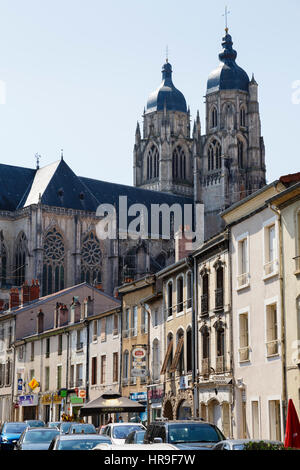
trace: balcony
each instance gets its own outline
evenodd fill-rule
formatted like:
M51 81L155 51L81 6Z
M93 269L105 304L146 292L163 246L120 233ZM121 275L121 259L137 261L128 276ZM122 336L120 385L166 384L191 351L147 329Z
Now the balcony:
M250 349L248 345L247 347L243 347L239 349L239 361L242 362L249 361L249 355Z
M205 294L201 296L201 315L207 315L209 310L209 298L208 294Z
M243 273L237 276L237 288L240 289L250 286L249 285L250 276L249 273Z
M224 307L224 290L223 288L219 288L215 290L215 309L223 309Z
M278 274L278 260L276 259L264 264L264 276L269 276L273 275Z

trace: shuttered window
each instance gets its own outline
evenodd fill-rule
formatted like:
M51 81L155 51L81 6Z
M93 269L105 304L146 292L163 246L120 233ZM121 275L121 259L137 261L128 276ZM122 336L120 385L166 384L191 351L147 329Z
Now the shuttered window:
M91 380L91 384L94 385L97 383L97 357L93 357L92 360L92 367Z
M173 361L169 370L170 373L172 373L176 371L179 361L183 346L184 341L184 337L183 336L179 338L176 349Z
M117 382L118 380L118 353L116 352L114 353L113 354L113 382Z
M101 342L105 342L106 340L106 318L102 318L101 321Z
M162 375L166 373L167 365L172 352L173 344L173 338L169 343L166 354L161 371L161 373Z

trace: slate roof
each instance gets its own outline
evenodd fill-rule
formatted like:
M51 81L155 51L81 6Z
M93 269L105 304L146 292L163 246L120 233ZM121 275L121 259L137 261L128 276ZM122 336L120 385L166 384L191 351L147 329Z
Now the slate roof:
M13 211L39 202L39 196L43 205L95 212L100 204L106 203L114 205L119 210L119 196L126 196L128 206L137 203L143 204L148 208L153 204L192 204L192 198L138 188L130 186L102 181L84 177L78 177L71 169L63 159L39 169L32 169L0 164L0 210Z

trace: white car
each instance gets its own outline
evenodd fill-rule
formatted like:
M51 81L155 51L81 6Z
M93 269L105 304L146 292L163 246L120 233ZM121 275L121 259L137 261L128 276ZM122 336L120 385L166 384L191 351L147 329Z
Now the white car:
M149 450L147 451L154 450L178 450L174 445L165 443L155 444L125 444L121 445L107 444L99 444L91 450L115 450L117 451L122 450L126 451L127 450Z
M107 425L104 431L104 434L111 438L112 444L119 445L124 445L127 437L130 433L136 430L146 430L146 429L142 424L136 423L131 423L125 422L123 423L111 423Z

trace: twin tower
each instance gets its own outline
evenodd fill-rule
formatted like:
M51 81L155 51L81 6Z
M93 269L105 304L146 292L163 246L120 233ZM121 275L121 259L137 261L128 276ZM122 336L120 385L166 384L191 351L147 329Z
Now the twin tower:
M232 38L227 29L222 42L223 51L219 54L220 64L207 78L205 133L202 135L199 111L191 131L190 112L184 96L173 84L171 64L167 60L162 69L162 81L158 89L149 96L143 116L143 127L142 134L138 123L136 130L134 152L134 185L138 187L185 196L193 198L195 203L200 202L204 203L205 217L205 239L209 238L222 229L222 220L219 215L221 211L262 187L266 184L265 152L260 119L258 97L258 85L253 76L251 81L245 71L236 64L237 53L233 48Z

